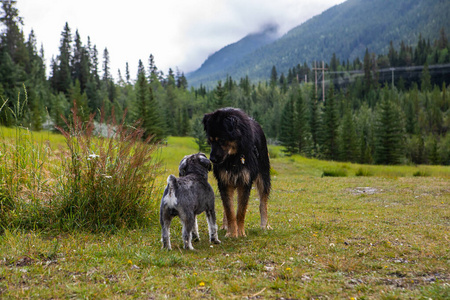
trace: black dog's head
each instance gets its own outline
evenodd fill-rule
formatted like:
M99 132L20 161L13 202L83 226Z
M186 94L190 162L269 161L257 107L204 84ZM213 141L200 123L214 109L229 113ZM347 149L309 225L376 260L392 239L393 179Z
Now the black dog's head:
M179 176L185 176L190 174L207 175L208 172L211 171L211 163L204 153L198 153L196 154L188 155L183 158L180 163L179 168Z
M221 164L228 156L235 155L239 152L239 145L241 137L239 123L240 115L244 113L238 109L228 108L220 109L212 113L205 114L203 120L204 129L207 136L208 142L211 146L210 160L215 164Z

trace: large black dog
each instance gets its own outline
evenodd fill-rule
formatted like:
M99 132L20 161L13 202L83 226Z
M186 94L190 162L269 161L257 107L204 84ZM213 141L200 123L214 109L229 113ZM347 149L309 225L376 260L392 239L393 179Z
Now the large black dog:
M271 187L269 155L265 135L260 125L241 110L232 108L223 108L204 115L203 124L211 149L210 159L213 164L213 169L220 193L224 208L224 226L227 230L226 236L234 237L245 236L244 221L252 185L255 181L259 193L260 203L261 229L269 228L267 213L267 204ZM237 188L237 216L234 212L233 194Z

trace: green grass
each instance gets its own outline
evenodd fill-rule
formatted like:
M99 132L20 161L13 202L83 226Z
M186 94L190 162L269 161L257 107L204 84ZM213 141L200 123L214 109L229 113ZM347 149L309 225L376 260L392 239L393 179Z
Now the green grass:
M183 299L191 298L224 299L236 298L267 299L289 298L376 299L448 299L450 295L450 250L448 246L450 226L450 168L438 166L373 166L321 161L298 156L286 157L280 155L271 158L273 188L269 205L269 221L274 230L260 231L257 194L252 190L246 221L247 238L225 239L223 230L219 231L220 245L209 245L207 237L207 225L204 215L199 216L200 242L195 244L196 251L182 250L181 225L176 218L172 223L172 252L161 250L160 229L157 225L133 230L123 229L113 234L79 232L54 233L8 229L0 237L0 298L62 298L125 299L132 298L159 299L164 297ZM161 148L160 155L164 164L164 171L158 178L159 186L156 198L160 197L168 174L178 174L178 162L186 155L198 151L191 138L169 138L167 146ZM342 169L347 171L347 177L321 177L325 169ZM216 207L220 226L223 213L214 178L210 174L210 181L216 192ZM413 176L417 172L425 169L427 176ZM272 153L277 153L277 147L272 147Z

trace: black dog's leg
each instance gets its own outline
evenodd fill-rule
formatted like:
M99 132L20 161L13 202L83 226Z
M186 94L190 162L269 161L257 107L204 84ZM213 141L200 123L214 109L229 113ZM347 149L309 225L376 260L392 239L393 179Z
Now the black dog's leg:
M228 230L228 223L225 212L223 215L223 216L221 229Z
M222 189L220 186L219 188L224 209L224 220L226 217L227 225L227 230L226 237L236 237L238 236L237 231L236 216L234 211L233 196L234 192L234 188L230 186L222 186Z
M237 188L238 192L238 200L237 218L238 236L246 236L245 231L244 225L245 223L245 217L247 209L250 194L251 188L251 186L240 186Z
M215 210L213 209L211 210L207 210L205 211L207 219L208 226L210 238L210 241L216 244L220 244L222 242L218 239L218 235L217 231L218 227L216 223L216 219Z
M260 225L261 229L265 230L266 229L272 229L268 222L268 216L267 211L268 201L270 189L270 181L264 181L260 174L257 179L256 182L260 200L260 213L261 221Z

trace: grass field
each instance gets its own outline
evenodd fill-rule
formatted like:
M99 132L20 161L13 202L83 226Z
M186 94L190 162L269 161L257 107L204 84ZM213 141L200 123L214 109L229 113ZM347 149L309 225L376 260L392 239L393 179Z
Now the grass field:
M209 245L205 216L199 216L200 242L194 244L195 252L182 249L180 221L176 220L172 223L171 239L174 250L170 252L161 250L159 224L135 230L122 230L113 234L94 234L77 231L51 235L44 232L25 232L18 230L7 230L0 238L0 298L59 299L63 298L104 299L140 298L145 299L177 298L258 299L450 299L450 168L435 166L367 166L311 160L299 156L283 157L279 148L271 146L273 190L269 204L269 221L274 230L260 231L257 195L252 193L246 220L246 238L226 239L223 230L219 231L220 245ZM160 155L166 169L158 179L157 197L161 196L168 173L177 174L178 163L184 155L196 152L195 143L189 138L169 138L168 145L162 148ZM216 203L219 225L223 214L220 198L216 197ZM216 185L211 173L210 181L218 196Z

